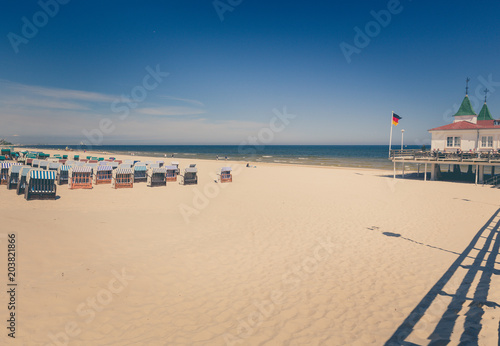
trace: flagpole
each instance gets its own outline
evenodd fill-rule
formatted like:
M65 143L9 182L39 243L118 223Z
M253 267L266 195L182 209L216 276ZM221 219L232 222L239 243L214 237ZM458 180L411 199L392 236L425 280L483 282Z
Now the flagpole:
M390 136L389 147L389 159L391 156L391 152L392 140L393 124L393 119L394 111L392 111L391 120Z

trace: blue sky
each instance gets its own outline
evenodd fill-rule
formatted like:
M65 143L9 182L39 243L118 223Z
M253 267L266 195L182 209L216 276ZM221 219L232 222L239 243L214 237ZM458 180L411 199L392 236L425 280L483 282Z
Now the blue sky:
M500 26L495 25L500 6L496 1L468 2L392 1L312 2L264 2L231 0L209 1L94 1L42 0L43 7L37 1L9 1L4 3L0 16L1 50L0 79L0 136L17 143L36 144L77 144L85 140L97 144L237 144L269 127L277 109L295 115L283 131L275 133L271 144L387 144L392 110L403 117L396 131L405 128L405 144L421 144L430 142L428 129L449 123L465 94L465 77L471 78L469 95L478 113L481 106L485 86L492 91L487 102L494 117L500 118ZM343 54L342 47L352 47L355 53ZM356 40L359 30L366 38ZM379 13L379 23L372 13Z

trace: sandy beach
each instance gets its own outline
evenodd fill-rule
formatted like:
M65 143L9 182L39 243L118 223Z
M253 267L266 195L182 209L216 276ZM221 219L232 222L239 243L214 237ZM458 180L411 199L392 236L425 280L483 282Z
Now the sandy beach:
M15 231L17 242L17 327L15 344L25 345L382 345L389 340L408 317L413 320L411 330L396 335L399 339L419 345L442 339L457 345L469 329L479 326L479 345L494 345L498 340L500 285L497 239L499 216L498 190L475 185L446 182L392 179L392 171L328 168L252 163L257 168L247 168L240 162L160 158L166 162L179 161L181 169L194 162L199 170L199 184L191 187L168 182L166 187L150 188L144 183L135 184L133 189L113 190L110 185L99 185L90 190L69 190L67 185L58 186L58 199L54 201L28 201L2 186L0 190L0 217L2 221L0 264L2 291L7 287L7 234ZM230 165L234 168L233 182L225 185L215 182L218 168ZM0 296L1 319L8 320L8 295ZM119 155L119 159L158 160L153 158ZM5 330L0 336L1 343L12 342ZM462 255L463 259L453 272L449 271ZM463 253L478 236L469 252ZM427 295L434 288L439 294Z

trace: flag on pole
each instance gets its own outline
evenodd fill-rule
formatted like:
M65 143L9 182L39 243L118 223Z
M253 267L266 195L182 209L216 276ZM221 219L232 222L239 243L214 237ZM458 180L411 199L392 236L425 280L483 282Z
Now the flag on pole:
M400 119L401 119L403 118L398 115L394 113L393 112L392 123L395 126L397 126Z

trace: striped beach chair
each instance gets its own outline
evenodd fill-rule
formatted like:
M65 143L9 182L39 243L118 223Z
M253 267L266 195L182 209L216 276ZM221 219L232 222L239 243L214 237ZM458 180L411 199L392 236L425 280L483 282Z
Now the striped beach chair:
M232 182L232 176L231 171L232 173L232 168L230 167L222 167L220 171L219 178L220 182L223 183L228 182Z
M1 163L0 164L0 185L7 185L8 183L9 171L10 167L14 164L11 162L3 162Z
M166 169L163 167L152 167L148 169L148 172L147 183L149 187L166 186Z
M68 184L69 176L69 171L71 167L72 166L66 165L62 165L58 167L57 172L57 181L58 185Z
M95 185L102 184L111 184L112 180L112 176L113 168L109 165L100 165L94 168L94 174L93 178L94 182Z
M184 174L180 183L184 185L192 185L197 184L198 180L197 179L197 172L198 172L196 167L187 167L189 168L185 168Z
M116 189L121 188L131 188L133 187L134 179L134 171L130 168L124 168L118 167L117 169L113 170L113 172L112 187Z
M169 182L173 182L177 181L177 167L172 165L171 166L167 166L163 167L166 169L166 181Z
M144 164L137 164L135 165L134 166L134 183L141 182L146 182L147 180L147 171L148 167Z
M69 170L68 183L70 189L92 189L92 167L82 166L74 166Z
M26 166L22 167L20 172L19 174L18 181L16 189L17 195L19 195L24 194L26 183L27 177L29 173L33 168L29 166Z
M9 167L8 174L7 190L8 189L16 189L17 187L18 182L19 178L19 174L23 167L26 167L19 164L14 164Z
M33 169L29 171L26 180L26 184L24 194L26 200L35 199L56 199L56 183L55 185L56 172L52 171L46 171L38 169Z

